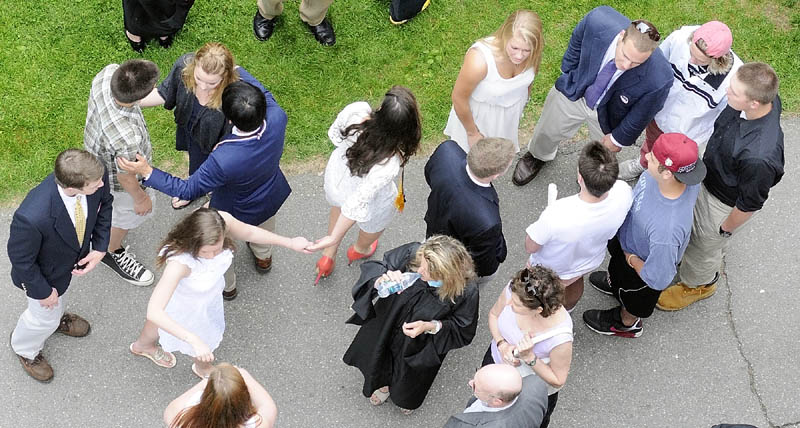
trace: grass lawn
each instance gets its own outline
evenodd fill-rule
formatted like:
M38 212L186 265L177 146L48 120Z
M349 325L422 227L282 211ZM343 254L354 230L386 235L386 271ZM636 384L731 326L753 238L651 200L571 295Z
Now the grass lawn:
M227 44L238 62L262 81L290 116L283 165L295 165L326 158L332 147L326 136L329 125L343 106L358 99L376 103L390 86L401 83L416 93L422 111L425 141L439 142L450 108L450 92L467 48L473 41L494 31L511 11L520 8L534 9L542 17L546 42L540 75L536 78L524 125L531 126L549 88L559 73L560 60L575 23L600 1L572 0L558 2L538 0L433 0L428 10L403 26L393 26L388 19L388 0L336 0L329 12L338 36L335 47L321 47L307 31L297 15L299 0L287 0L274 36L267 42L257 42L252 33L252 17L256 10L255 0L196 1L186 25L169 51L152 43L142 56L157 63L164 77L177 57L211 40ZM50 172L56 154L67 147L81 147L88 93L93 76L106 65L139 56L129 48L124 36L120 0L78 0L71 2L10 2L0 9L0 115L0 204L12 204ZM800 112L800 0L680 0L651 2L607 1L632 19L642 17L654 22L664 37L679 26L717 19L727 23L734 33L734 50L746 61L760 60L771 64L780 76L785 111ZM157 164L178 174L185 173L184 154L175 151L173 113L160 108L145 109Z

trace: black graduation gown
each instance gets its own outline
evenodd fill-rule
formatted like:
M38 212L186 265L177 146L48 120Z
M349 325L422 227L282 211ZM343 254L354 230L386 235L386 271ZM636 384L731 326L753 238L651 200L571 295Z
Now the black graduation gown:
M478 287L474 281L468 283L462 295L453 302L439 299L437 289L420 280L400 294L394 294L379 300L372 307L372 298L377 295L373 287L375 279L388 270L406 271L420 243L410 243L387 252L382 261L369 261L362 264L362 274L353 290L354 301L353 308L356 313L346 322L362 326L342 359L345 363L360 369L365 379L362 392L367 398L378 388L389 385L393 403L405 409L416 409L421 405L437 374L448 351L468 345L474 337L478 321L479 299ZM422 334L413 339L402 333L402 323L416 321L438 320L442 322L442 329L436 335Z
M151 39L175 34L183 27L189 11L195 0L122 0L123 7L124 25L128 31L145 39Z

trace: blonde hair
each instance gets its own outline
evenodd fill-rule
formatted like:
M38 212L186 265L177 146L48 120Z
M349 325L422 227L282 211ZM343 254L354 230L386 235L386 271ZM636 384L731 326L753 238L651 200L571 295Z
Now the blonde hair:
M222 104L222 94L225 88L230 84L239 80L239 75L235 68L236 66L232 53L221 43L213 42L209 42L196 51L193 57L187 60L186 65L181 74L183 82L189 92L195 94L196 85L194 75L195 68L198 64L205 73L222 76L222 79L218 86L212 91L210 99L206 107L219 110Z
M471 172L481 179L485 179L493 175L503 173L509 166L516 153L513 143L509 139L494 137L480 139L470 150L467 156L467 163Z
M490 36L483 40L496 51L502 52L506 56L505 48L510 40L516 36L520 37L527 43L531 50L530 55L524 63L524 69L533 68L534 73L538 73L544 42L542 31L542 24L541 20L537 14L530 10L522 9L511 13L502 25Z
M696 46L703 54L710 58L710 61L708 65L708 72L715 75L724 74L730 71L734 62L734 58L732 50L719 57L711 57L706 53L707 43L702 39L698 39ZM689 36L688 41L691 45L693 42L694 31Z
M458 296L462 295L468 281L475 277L474 266L472 258L462 243L452 237L441 235L434 235L421 244L416 253L415 259L409 264L412 269L418 268L423 257L428 265L428 272L432 279L442 281L442 286L438 288L438 293L441 300L450 299L451 301Z

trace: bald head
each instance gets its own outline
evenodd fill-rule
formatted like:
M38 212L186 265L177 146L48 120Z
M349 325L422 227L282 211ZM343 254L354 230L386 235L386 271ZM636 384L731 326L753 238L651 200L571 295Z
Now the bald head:
M522 388L522 379L517 369L510 365L502 364L490 364L477 371L474 378L476 387L486 392L493 399L486 402L492 407L504 407L514 400L519 394Z

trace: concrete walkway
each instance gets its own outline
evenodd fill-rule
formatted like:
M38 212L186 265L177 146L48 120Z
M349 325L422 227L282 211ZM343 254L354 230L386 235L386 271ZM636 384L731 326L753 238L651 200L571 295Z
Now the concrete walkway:
M656 312L646 323L640 339L608 338L587 330L580 317L586 309L611 307L615 301L589 287L575 311L575 348L572 368L552 420L552 427L709 427L718 423L745 423L763 427L800 427L800 369L800 294L794 281L800 272L799 232L796 225L800 156L800 119L787 117L784 122L787 174L771 193L768 204L734 241L717 295L677 313ZM460 411L471 394L467 381L472 377L490 340L486 318L506 279L525 262L524 228L538 217L545 203L547 182L558 183L561 195L574 194L578 144L564 144L559 155L534 182L520 189L510 184L510 173L497 184L510 254L495 282L482 290L480 327L472 345L449 354L423 406L410 416L404 416L391 403L375 408L360 393L363 379L359 371L340 361L357 328L343 324L350 314L350 289L360 269L347 266L344 251L339 252L337 269L330 278L313 287L315 257L277 249L273 271L263 277L255 272L250 254L242 245L235 261L240 289L238 300L226 304L227 330L216 357L247 368L271 392L279 408L278 426L289 428L322 427L441 427L452 413ZM48 340L44 351L57 373L51 384L41 385L24 373L6 341L2 358L0 427L159 427L165 405L197 381L190 369L191 359L179 353L177 367L165 370L127 352L142 325L151 289L128 285L102 265L87 277L74 280L67 295L68 309L92 321L92 334L80 339L57 335ZM290 176L293 193L279 214L278 233L320 238L326 230L327 214L321 175ZM424 239L423 219L428 191L422 172L425 159L416 159L406 171L407 210L397 217L380 242L379 253L406 242ZM172 211L164 194L157 199L157 219L131 234L128 245L151 268L160 241L185 211ZM0 249L0 327L0 337L7 337L24 307L24 294L10 284L5 244ZM7 240L12 211L0 212L0 243ZM639 151L623 150L620 159L633 157Z

